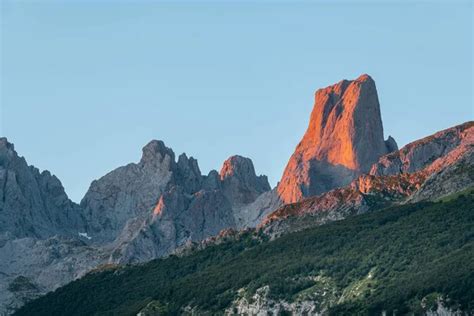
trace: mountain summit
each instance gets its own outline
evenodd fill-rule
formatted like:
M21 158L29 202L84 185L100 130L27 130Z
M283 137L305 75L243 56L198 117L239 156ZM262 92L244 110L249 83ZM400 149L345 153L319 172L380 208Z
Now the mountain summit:
M334 85L318 90L315 95L315 102L307 131L289 161L278 188L279 197L286 203L292 203L300 200L304 197L314 195L347 185L360 174L368 172L372 164L376 162L381 156L397 149L397 144L391 136L386 142L383 137L383 129L377 92L374 80L369 75L365 74L353 81L343 80Z

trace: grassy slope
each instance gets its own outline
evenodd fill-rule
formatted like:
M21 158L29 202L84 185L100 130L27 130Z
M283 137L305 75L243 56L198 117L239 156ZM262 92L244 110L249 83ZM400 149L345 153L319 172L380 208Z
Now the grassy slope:
M230 305L238 289L244 287L251 293L263 285L269 285L273 298L290 300L310 291L316 284L305 276L323 275L334 284L337 295L348 297L329 311L333 314L370 314L383 310L397 310L402 313L408 311L419 312L420 300L431 293L441 293L450 297L452 303L458 304L465 310L474 311L474 205L474 193L470 191L463 195L441 203L421 203L383 210L291 234L271 242L261 242L249 235L240 240L210 247L183 258L174 257L154 261L144 265L117 269L91 274L33 302L18 311L16 315L133 315L152 300L159 300L170 314L174 314L186 305L199 306L201 312L218 313ZM359 293L354 294L354 289L359 289ZM369 272L374 277L367 278Z

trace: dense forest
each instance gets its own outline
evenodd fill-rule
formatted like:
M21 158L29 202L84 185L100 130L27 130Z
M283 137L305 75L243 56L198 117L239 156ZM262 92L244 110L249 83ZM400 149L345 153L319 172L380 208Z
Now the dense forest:
M418 314L437 305L437 297L442 297L450 308L474 312L474 190L437 202L426 202L389 208L287 235L272 241L255 232L244 233L240 238L212 246L183 257L173 256L137 266L115 267L94 272L24 306L14 315L135 315L151 302L155 302L160 315L173 315L181 313L188 305L203 314L222 314L243 290L250 298L258 288L269 285L269 297L274 300L291 302L306 297L318 300L311 292L317 292L318 280L330 280L332 297L321 298L321 305L330 315L375 314L385 311L400 314L411 312Z

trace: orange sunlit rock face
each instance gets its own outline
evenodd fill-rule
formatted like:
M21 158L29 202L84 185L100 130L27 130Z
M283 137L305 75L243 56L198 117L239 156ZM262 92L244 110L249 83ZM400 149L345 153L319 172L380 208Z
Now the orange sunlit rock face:
M159 200L159 201L155 207L153 211L153 214L156 216L161 215L162 212L165 207L165 203L162 195Z
M383 129L378 98L375 83L369 75L363 75L352 81L344 80L334 85L317 91L315 95L315 102L308 128L302 140L298 145L285 170L278 188L279 197L286 203L292 203L300 200L304 197L322 193L348 184L361 173L369 172L370 167L381 156L397 148L392 139L389 147L383 138Z

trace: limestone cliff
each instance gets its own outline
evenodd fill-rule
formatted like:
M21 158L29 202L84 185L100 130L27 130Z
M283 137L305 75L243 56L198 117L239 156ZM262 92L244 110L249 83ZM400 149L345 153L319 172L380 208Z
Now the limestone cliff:
M347 185L360 174L368 172L372 164L377 161L379 157L397 149L394 139L390 137L386 142L383 138L383 129L378 98L375 83L369 75L363 75L352 81L344 80L334 85L317 91L315 95L315 102L307 131L289 161L278 187L279 196L286 204L298 201L305 197L319 194L335 188Z

